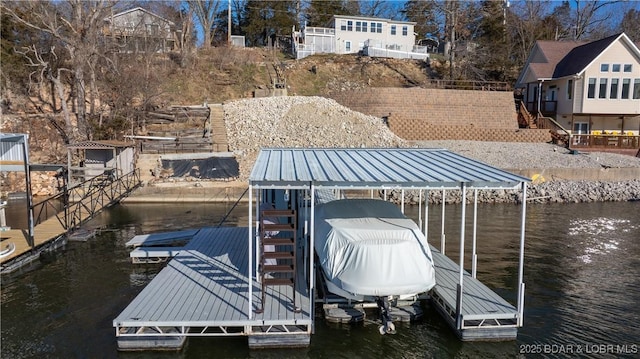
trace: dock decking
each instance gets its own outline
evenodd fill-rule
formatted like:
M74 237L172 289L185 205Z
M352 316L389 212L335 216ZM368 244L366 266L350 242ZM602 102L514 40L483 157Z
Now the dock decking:
M196 336L249 336L249 347L276 346L308 346L312 327L312 312L305 283L299 283L296 287L296 306L302 309L298 314L293 311L293 294L291 286L272 286L267 289L263 313L257 314L256 310L261 307L261 286L254 281L252 291L253 300L250 319L248 304L248 227L224 227L220 228L202 228L187 244L113 321L120 349L158 349L157 341Z
M456 316L457 298L457 287L459 283L459 265L441 253L441 252L431 245L431 250L434 258L436 281L436 285L431 294L433 303L451 327L463 341L472 340L511 340L517 337L518 312L516 308L485 285L465 271L464 278L461 314L462 318L462 327L458 329Z

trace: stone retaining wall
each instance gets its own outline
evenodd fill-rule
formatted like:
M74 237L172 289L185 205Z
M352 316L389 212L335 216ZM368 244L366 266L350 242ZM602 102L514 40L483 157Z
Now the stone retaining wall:
M479 127L473 124L467 125L435 125L430 123L426 120L402 118L398 116L393 115L388 118L387 122L391 131L403 139L411 141L432 140L462 140L481 141L504 142L547 142L551 141L551 136L549 130L543 129L523 129L491 128Z
M518 127L514 101L512 92L457 90L430 89L420 88L367 88L357 90L340 92L329 95L337 102L356 111L383 118L401 118L411 120L421 120L437 126L441 125L454 126L474 126L478 128L501 129L511 129L515 131Z

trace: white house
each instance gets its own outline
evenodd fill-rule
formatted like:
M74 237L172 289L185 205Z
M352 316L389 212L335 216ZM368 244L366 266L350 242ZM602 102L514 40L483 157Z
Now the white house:
M592 42L573 42L537 41L530 54L527 62L518 79L516 88L524 88L523 103L530 112L552 118L573 135L595 135L638 136L640 132L640 49L623 33ZM580 140L581 136L576 136L576 141Z
M429 58L425 46L416 46L416 35L414 31L415 22L400 21L378 18L338 15L334 15L329 27L306 27L300 32L294 32L294 50L298 59L317 53L328 53L345 54L361 52L366 55L382 57L407 58L424 59Z

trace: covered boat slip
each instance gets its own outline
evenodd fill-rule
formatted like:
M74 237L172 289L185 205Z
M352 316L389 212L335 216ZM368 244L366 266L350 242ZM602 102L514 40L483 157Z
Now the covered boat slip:
M251 238L256 237L260 221L259 203L283 196L287 201L280 200L281 204L301 211L302 247L315 249L315 204L326 202L327 190L357 190L370 191L373 198L373 189L386 193L390 190L402 191L402 201L406 190L419 191L421 198L427 198L430 191L448 191L460 191L463 203L467 203L467 191L474 194L470 201L474 204L472 244L472 271L471 275L464 270L465 256L465 224L467 220L466 205L461 206L458 265L443 254L445 247L444 230L437 239L441 244L440 251L434 251L436 285L430 292L435 295L433 302L462 340L506 340L515 339L518 327L522 326L524 307L524 290L523 273L527 184L530 180L443 149L363 149L274 148L261 150L249 178L250 226L250 243L257 243ZM518 266L517 305L511 305L480 282L475 277L477 264L476 247L477 190L508 189L521 191L521 224ZM305 262L309 296L309 307L313 307L315 286L314 256L306 256ZM433 244L435 235L427 226L429 215L428 201L421 205L419 227ZM249 253L250 268L255 265L257 279L259 249L256 245ZM444 225L444 207L443 203L442 220ZM318 195L324 196L319 201Z
M113 322L120 350L179 348L188 336L248 336L255 347L259 347L269 338L277 337L279 342L292 346L308 345L312 321L307 292L303 285L296 287L296 305L302 309L296 313L291 302L293 288L289 286L277 286L269 287L265 297L263 314L254 314L260 303L260 288L255 284L251 291L248 286L247 243L248 227L201 228L189 242L120 314ZM249 300L248 295L253 295L253 307L248 307Z

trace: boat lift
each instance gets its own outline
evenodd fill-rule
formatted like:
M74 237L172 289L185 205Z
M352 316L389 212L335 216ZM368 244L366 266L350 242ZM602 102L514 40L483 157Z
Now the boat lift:
M435 306L462 340L514 340L523 322L525 285L523 275L526 209L526 195L528 179L465 157L443 149L323 149L275 148L261 150L251 173L249 182L249 213L248 264L251 272L255 267L255 276L249 279L259 281L259 204L266 199L277 199L282 206L297 207L301 214L300 221L301 253L307 253L304 261L309 302L309 307L314 307L316 275L313 252L314 244L314 214L317 194L332 190L339 192L344 190L379 191L386 196L389 191L401 191L401 206L404 213L404 190L419 190L421 203L424 192L424 225L422 221L422 203L420 209L420 225L428 239L429 191L441 191L443 200L442 209L442 230L440 234L440 251L433 247L436 266L437 283L431 294ZM521 194L521 222L518 273L518 291L516 308L477 280L477 206L478 190L519 190ZM444 230L445 218L445 196L448 191L461 191L463 204L460 225L460 248L458 265L445 256L446 242ZM470 275L464 268L467 191L473 191L472 267ZM254 306L250 282L247 315L251 318Z

